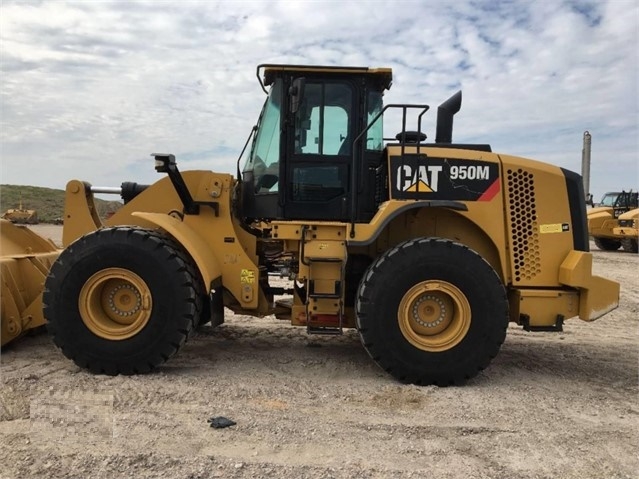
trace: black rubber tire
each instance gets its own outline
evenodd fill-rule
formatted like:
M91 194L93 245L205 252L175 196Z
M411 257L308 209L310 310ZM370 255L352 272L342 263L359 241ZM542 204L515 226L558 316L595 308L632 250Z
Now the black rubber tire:
M622 240L621 239L621 244L624 250L628 252L635 253L639 252L638 245L638 240L636 239L630 238L626 238Z
M369 354L382 368L401 381L420 385L433 384L444 386L463 383L483 370L497 354L505 338L509 317L509 308L505 289L499 277L491 266L478 254L464 245L448 240L436 238L421 238L404 242L384 253L372 263L359 286L356 309L358 329L362 343ZM398 317L399 305L404 295L415 285L428 280L445 281L459 289L465 296L470 306L471 318L469 329L458 344L442 352L424 351L410 343L401 332Z
M345 269L345 307L354 307L356 302L357 291L362 278L373 260L368 255L355 254L350 254L348 257Z
M46 281L43 295L44 313L48 323L48 330L56 344L68 358L73 360L77 365L94 373L111 375L147 373L172 357L186 341L201 313L202 282L192 260L173 239L157 231L133 227L115 227L101 229L82 237L64 250L53 265ZM87 280L94 274L108 268L123 268L136 274L145 282L151 294L152 306L148 322L139 332L127 339L106 339L92 332L83 322L78 305L80 293Z
M622 246L621 241L609 238L597 237L593 237L596 246L601 250L608 251L613 251L617 250Z

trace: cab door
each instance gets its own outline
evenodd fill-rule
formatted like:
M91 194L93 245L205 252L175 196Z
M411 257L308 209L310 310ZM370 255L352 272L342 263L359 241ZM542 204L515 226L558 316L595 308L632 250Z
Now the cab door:
M306 78L296 111L290 113L287 131L287 160L284 174L286 183L284 191L284 215L286 219L347 220L350 214L350 189L352 169L353 140L357 126L357 98L355 86L349 80L331 80Z

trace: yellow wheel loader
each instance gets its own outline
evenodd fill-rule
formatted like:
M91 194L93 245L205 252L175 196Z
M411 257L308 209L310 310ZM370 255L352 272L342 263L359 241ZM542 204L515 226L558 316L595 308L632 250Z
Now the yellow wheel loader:
M618 215L618 225L613 229L613 233L616 239L619 240L624 250L633 253L638 253L639 223L639 207Z
M12 222L18 224L38 224L39 222L36 210L24 209L21 203L20 207L16 209L9 209L3 214L1 218Z
M50 270L43 293L44 314L55 343L67 357L96 374L134 374L152 370L174 355L195 328L210 322L214 327L224 322L224 307L238 313L259 317L271 315L305 328L309 334L337 335L345 328L357 328L366 352L384 369L403 382L444 385L462 383L486 367L499 351L510 321L531 331L559 331L567 318L596 319L618 306L619 284L591 274L584 192L580 175L548 164L493 152L489 145L452 142L453 115L461 108L461 91L438 107L435 141L427 141L422 124L428 105L382 103L383 94L391 85L391 69L281 65L258 65L257 77L267 97L261 114L238 160L237 175L202 171L179 171L174 154L153 154L156 171L166 176L150 186L124 182L120 188L99 188L75 179L67 184L63 240L65 248ZM92 195L117 191L125 205L103 224L96 213ZM394 113L401 123L393 136L385 137L382 120ZM289 287L274 286L273 276L290 278Z
M619 221L620 215L638 207L638 193L632 191L612 192L606 193L599 204L588 211L588 230L598 248L602 250L611 251L618 250L622 245L622 240L629 239L615 234L615 229L619 227Z

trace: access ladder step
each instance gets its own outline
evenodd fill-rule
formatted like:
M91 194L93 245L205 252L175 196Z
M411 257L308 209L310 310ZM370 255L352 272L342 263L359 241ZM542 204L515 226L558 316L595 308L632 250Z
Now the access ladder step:
M307 334L333 335L341 335L343 328L343 316L341 312L334 314L314 314L309 317L307 313Z
M317 299L337 299L341 298L341 294L337 293L309 293L308 297L310 298Z
M341 298L341 291L342 281L334 281L333 290L332 292L315 292L316 284L315 280L309 280L309 287L308 296L309 298L324 299L337 299Z
M343 258L333 257L307 257L306 260L310 262L323 263L339 263L343 262Z
M339 335L343 334L342 327L328 327L310 326L306 328L308 334L324 335Z

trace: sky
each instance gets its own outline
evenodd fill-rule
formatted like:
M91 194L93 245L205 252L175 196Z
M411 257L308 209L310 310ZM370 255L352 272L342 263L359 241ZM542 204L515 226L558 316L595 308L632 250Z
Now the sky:
M0 1L0 183L61 188L73 177L98 186L118 186L124 181L157 182L151 152L175 153L180 170L204 169L231 173L265 99L254 72L259 63L276 63L392 67L394 84L384 98L387 103L426 103L432 106L424 122L427 135L434 140L436 107L460 88L463 92L462 110L456 115L453 137L455 142L491 144L493 151L536 159L580 172L584 130L592 134L591 192L597 200L607 191L639 188L639 79L639 3L635 0L583 1L542 0L404 1L178 1ZM401 127L386 120L385 134L392 137Z

